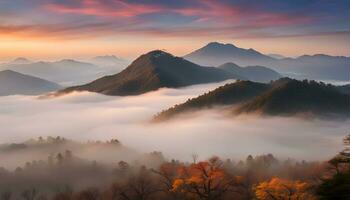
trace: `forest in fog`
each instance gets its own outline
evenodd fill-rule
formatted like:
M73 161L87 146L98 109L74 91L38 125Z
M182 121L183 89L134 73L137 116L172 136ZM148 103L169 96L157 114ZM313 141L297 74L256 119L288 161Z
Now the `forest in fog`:
M301 200L314 199L348 199L348 185L341 184L350 178L350 156L349 151L350 135L343 140L344 146L339 146L340 152L328 161L315 162L302 160L286 159L278 159L273 154L249 155L243 160L225 159L215 156L200 160L198 154L191 154L191 161L184 161L167 158L160 152L156 151L144 154L139 154L126 147L116 139L104 142L98 141L90 141L85 143L77 142L60 137L54 137L31 139L22 143L1 144L0 149L0 156L9 155L18 158L22 157L17 167L11 169L0 167L0 199L5 200L17 199L32 200L43 200L47 199L64 200L137 200L161 199L168 200L177 199L202 200L251 199L268 200L297 199ZM108 156L104 161L98 162L90 158L83 159L75 154L75 151L97 151L101 157ZM37 152L46 152L47 156L37 160L32 160L28 157L23 156L27 151L33 155ZM130 159L126 162L122 157Z

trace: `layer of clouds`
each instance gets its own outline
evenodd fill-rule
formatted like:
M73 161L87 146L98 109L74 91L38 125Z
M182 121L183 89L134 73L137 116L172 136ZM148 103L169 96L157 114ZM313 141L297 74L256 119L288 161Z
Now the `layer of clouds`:
M347 24L337 22L349 18L347 11L349 7L347 1L340 0L335 3L331 2L303 1L296 2L291 0L285 1L228 1L224 0L214 1L205 0L177 1L115 1L105 0L101 1L81 0L50 0L43 2L31 0L17 0L6 2L0 2L0 15L3 19L0 23L0 34L15 34L19 36L73 38L85 36L90 37L113 35L120 33L127 34L146 34L168 36L190 36L194 33L198 36L219 35L238 38L255 37L277 37L293 35L311 35L316 33L333 32L348 30Z
M123 144L142 152L148 152L156 150L161 151L169 158L190 159L191 154L198 153L202 159L213 155L217 155L228 158L243 158L249 154L272 153L280 157L289 157L299 159L328 159L342 149L341 140L350 130L350 122L312 121L306 121L301 119L276 117L264 118L253 116L228 117L219 109L215 111L205 111L166 123L152 124L148 122L157 112L214 88L225 83L217 83L194 86L180 89L164 89L138 96L126 97L110 97L86 92L73 94L53 99L40 100L36 97L18 96L0 97L0 122L1 130L0 139L1 143L22 141L31 137L48 136L62 136L67 138L81 141L94 140L105 140L113 138L119 139Z

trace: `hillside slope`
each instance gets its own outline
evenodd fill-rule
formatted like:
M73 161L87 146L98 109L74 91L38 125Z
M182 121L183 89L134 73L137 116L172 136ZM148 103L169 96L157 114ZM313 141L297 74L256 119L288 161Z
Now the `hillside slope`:
M65 93L75 91L87 91L100 93L108 95L136 95L155 90L164 87L174 88L197 84L213 82L217 82L229 79L236 79L243 78L226 72L220 69L212 67L203 67L190 62L182 58L176 57L168 53L159 50L155 50L143 55L138 58L130 65L126 69L119 73L111 76L106 76L96 80L88 84L79 86L71 87L60 92Z
M226 63L218 67L219 68L230 73L239 75L246 78L246 79L257 82L269 82L272 80L276 80L282 77L279 73L273 70L266 67L260 66L253 66L241 67L233 63Z
M314 81L302 81L286 78L282 78L278 80L267 84L245 81L240 81L222 86L212 91L202 95L196 98L190 99L185 103L177 105L158 114L154 119L158 121L169 119L179 114L197 110L207 109L216 106L220 106L224 105L229 106L228 110L233 112L234 115L245 113L257 113L267 115L286 115L288 116L302 114L307 114L313 116L320 116L324 117L329 116L346 117L350 116L350 95L346 93L342 87L338 86L328 85Z
M13 71L10 70L0 71L0 96L15 95L37 95L57 90L61 88L58 84L42 79L35 77L27 75L26 75Z

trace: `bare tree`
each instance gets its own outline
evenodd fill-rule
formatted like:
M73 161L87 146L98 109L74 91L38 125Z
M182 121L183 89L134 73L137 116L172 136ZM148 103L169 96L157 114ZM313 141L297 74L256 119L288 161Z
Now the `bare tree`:
M86 189L80 192L77 197L78 200L96 200L100 199L100 193L98 189L96 188L90 188Z
M36 196L37 198L38 193L36 189L35 188L31 188L33 189L24 190L21 195L23 199L28 200L35 200Z
M158 186L152 179L150 171L145 168L146 167L141 167L141 168L138 173L138 174L130 176L125 182L117 184L114 184L112 188L112 195L114 199L117 199L117 196L122 199L127 200L146 200L151 199L152 195L160 191Z
M1 193L1 200L10 200L12 196L12 192L10 191L5 191Z

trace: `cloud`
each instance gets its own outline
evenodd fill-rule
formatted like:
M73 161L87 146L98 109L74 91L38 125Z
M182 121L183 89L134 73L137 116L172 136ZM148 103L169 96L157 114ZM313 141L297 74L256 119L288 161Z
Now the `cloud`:
M117 138L125 145L142 152L148 152L156 150L162 151L169 158L176 158L190 160L190 155L194 153L199 154L201 159L214 155L235 159L244 158L249 154L272 153L280 157L289 157L299 159L321 160L330 158L341 149L341 139L348 133L350 126L349 122L310 121L294 118L282 118L278 117L262 118L253 116L229 117L223 114L222 110L204 111L169 122L158 124L152 124L148 121L159 111L215 88L223 83L201 85L179 89L163 89L138 96L122 97L113 97L85 92L72 94L52 99L40 100L35 97L21 96L0 97L0 125L2 129L0 141L5 142L18 142L32 137L47 136L60 136L81 141Z
M100 1L92 0L50 0L40 4L33 1L28 10L24 10L20 16L12 17L11 12L4 16L0 23L3 28L0 33L4 34L9 32L14 33L22 32L21 37L27 36L67 38L88 37L104 37L122 34L145 35L171 37L187 37L195 34L200 37L217 36L241 38L273 36L276 31L281 35L288 34L300 34L301 29L297 26L311 25L315 24L329 16L329 11L316 7L311 11L306 9L314 5L309 3L294 5L290 3L276 3L275 1L246 3L246 1L228 1L224 0L216 1L205 0L179 1L172 1L165 3L161 1L146 1L104 0ZM17 6L9 4L3 5L10 8ZM340 31L328 28L322 31ZM283 31L279 28L288 28ZM321 31L317 29L312 31ZM184 20L176 20L180 18ZM58 31L62 29L66 31Z
M69 13L83 15L87 15L109 17L118 17L122 18L127 17L132 17L144 14L158 12L163 9L159 6L155 5L139 4L131 4L125 1L115 0L117 1L105 1L85 0L80 1L73 1L73 5L70 0L63 2L59 1L44 5L44 8L54 12L63 13Z

